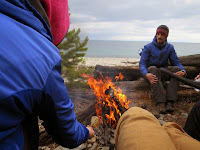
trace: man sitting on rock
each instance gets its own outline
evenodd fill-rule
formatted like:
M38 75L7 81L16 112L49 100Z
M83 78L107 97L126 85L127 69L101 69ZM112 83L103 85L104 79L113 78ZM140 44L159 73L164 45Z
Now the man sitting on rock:
M174 49L174 46L168 43L167 40L168 35L169 31L168 27L165 25L161 25L156 29L156 34L152 42L144 46L139 64L140 70L141 72L144 76L151 84L152 85L153 97L157 105L157 106L159 113L173 112L174 110L173 104L177 99L177 91L179 83L178 82L175 78L170 78L166 75L161 72L160 73L160 68L163 67L180 76L185 76L186 72L179 60ZM165 95L165 91L162 82L167 80L171 80L170 81ZM169 60L172 66L168 68L168 60Z

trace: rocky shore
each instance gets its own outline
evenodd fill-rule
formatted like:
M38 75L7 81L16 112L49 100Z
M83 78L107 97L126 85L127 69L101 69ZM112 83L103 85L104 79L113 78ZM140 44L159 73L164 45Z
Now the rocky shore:
M86 57L84 58L85 60L86 66L91 67L95 67L96 65L109 66L138 66L139 64L139 60L141 59L137 58L106 58L90 57Z

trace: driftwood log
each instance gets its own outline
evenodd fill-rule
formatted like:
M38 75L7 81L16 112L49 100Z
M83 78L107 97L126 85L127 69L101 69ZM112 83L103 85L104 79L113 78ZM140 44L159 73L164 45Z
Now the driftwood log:
M120 72L121 72L124 77L125 78L121 81L133 81L137 80L142 77L142 75L140 71L139 66L117 66L113 67L109 66L104 66L98 65L95 67L94 76L98 77L98 72L100 72L104 77L107 76L112 78L112 81L115 81L115 76L118 76ZM194 79L200 72L200 54L196 54L198 55L192 55L179 57L179 59L182 64L187 72L187 74L186 78L190 79Z
M95 106L96 103L94 103L94 104L90 106L79 115L77 116L77 120L85 125L89 124L90 122L91 117L96 115L96 111Z
M181 63L184 67L187 72L187 76L185 76L189 79L194 79L200 72L200 54L195 54L197 55L191 55L179 57L179 59Z
M183 66L187 66L200 67L200 54L195 54L197 55L191 55L179 57L179 59L181 63Z
M168 70L164 68L159 69L162 71L160 72L162 72L169 75L169 76L173 77L182 82L193 87L200 89L200 83L198 82L193 81L195 80L188 79L184 77L176 75Z
M100 72L104 77L108 76L108 77L112 78L113 83L115 81L115 77L119 75L120 71L124 77L124 79L120 81L133 81L138 79L142 77L142 75L139 69L139 67L125 66L104 66L98 65L95 67L94 76L96 79L98 76L98 72Z

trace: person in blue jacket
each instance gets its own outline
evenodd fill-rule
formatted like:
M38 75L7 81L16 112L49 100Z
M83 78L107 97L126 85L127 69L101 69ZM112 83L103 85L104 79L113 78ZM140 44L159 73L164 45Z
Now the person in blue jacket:
M173 104L177 99L178 95L177 97L178 82L175 78L171 78L168 76L162 73L159 68L163 67L171 71L177 75L181 76L185 76L186 72L184 68L180 62L178 58L173 45L168 43L167 39L169 32L169 28L165 25L161 25L156 29L156 34L152 42L144 46L139 64L140 70L144 77L149 81L152 86L153 97L157 105L158 110L160 113L173 112L174 110ZM170 82L167 88L166 95L165 92L162 82L166 80L170 80ZM172 66L168 68L168 61L170 62Z
M61 57L59 51L55 45L59 44L64 37L68 28L69 19L68 18L68 7L67 0L28 0L1 0L0 3L0 65L0 150L23 150L25 139L23 128L24 119L30 116L37 116L44 121L44 125L47 131L57 143L65 147L72 148L76 147L90 138L94 136L94 132L91 126L86 127L77 121L74 111L74 105L70 98L61 75ZM65 28L60 28L65 24ZM65 13L59 15L60 12Z

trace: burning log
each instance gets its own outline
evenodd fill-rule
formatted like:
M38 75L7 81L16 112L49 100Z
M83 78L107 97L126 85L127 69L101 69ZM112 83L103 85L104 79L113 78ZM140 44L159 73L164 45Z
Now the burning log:
M119 119L122 114L129 108L128 104L130 103L130 100L127 100L127 98L122 92L120 88L116 88L114 84L111 82L112 80L111 78L107 77L104 78L102 74L98 73L98 77L97 80L90 76L83 74L84 77L88 78L88 83L90 87L90 88L94 90L94 94L96 95L98 100L94 107L95 107L97 116L99 117L101 123L107 128L108 126L113 128L116 126ZM123 75L120 73L118 74L120 75L115 77L116 81L120 79L123 79Z
M87 120L88 120L93 116L96 114L96 109L94 108L96 104L97 103L94 104L89 107L87 107L89 108L84 111L83 112L81 115L77 116L77 120L82 123ZM86 124L88 124L87 122Z
M123 107L119 101L115 96L114 93L114 91L110 86L109 89L106 90L105 93L107 96L109 94L111 98L112 99L113 99L118 106L121 113L122 115L127 109Z

